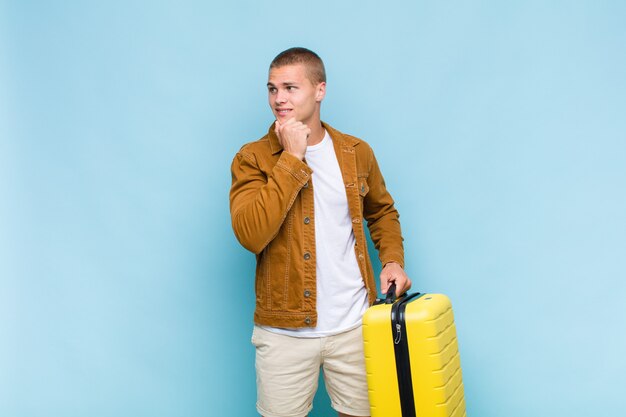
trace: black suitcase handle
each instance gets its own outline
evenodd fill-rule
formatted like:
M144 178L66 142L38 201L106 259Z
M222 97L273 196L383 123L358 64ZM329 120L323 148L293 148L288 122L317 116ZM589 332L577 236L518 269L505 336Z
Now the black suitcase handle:
M386 298L377 298L373 304L373 305L388 304L394 304L398 300L406 298L410 299L423 294L419 293L420 292L414 293L409 295L407 291L398 297L396 297L396 284L392 283L389 288L386 294Z
M396 291L396 285L394 281L390 286L386 295L385 304L392 304L396 301L396 297L395 293Z

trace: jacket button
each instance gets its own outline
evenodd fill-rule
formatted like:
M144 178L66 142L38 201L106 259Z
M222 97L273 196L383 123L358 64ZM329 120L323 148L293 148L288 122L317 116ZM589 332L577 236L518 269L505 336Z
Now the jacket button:
M311 293L309 290L305 290L304 293L304 297L306 298L310 297Z
M306 182L303 187L304 188L308 188L309 187L309 183L307 182Z
M304 321L305 324L308 325L311 323L311 318L307 316Z
M361 193L364 193L365 191L365 186L363 185L361 185Z
M360 223L361 219L359 218L353 218L352 222L354 223L358 223L356 224Z
M309 217L305 217L304 220L304 224L308 224L310 223L310 219Z
M311 257L310 253L308 252L307 251L304 255L304 260L309 260Z

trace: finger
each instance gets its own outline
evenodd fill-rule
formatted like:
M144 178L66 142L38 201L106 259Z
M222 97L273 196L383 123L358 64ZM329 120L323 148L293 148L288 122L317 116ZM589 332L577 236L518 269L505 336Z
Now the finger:
M282 139L281 136L280 131L282 127L279 121L277 119L275 122L275 134L276 134L280 144L283 145Z
M384 274L386 275L381 275L381 291L385 294L387 293L391 284L391 283L395 282L395 278L388 274Z
M383 274L381 274L380 277L381 288L381 292L384 294L387 292L388 288L388 284L387 277Z
M407 277L404 281L401 290L402 292L400 293L404 293L406 292L410 289L411 285L411 281Z

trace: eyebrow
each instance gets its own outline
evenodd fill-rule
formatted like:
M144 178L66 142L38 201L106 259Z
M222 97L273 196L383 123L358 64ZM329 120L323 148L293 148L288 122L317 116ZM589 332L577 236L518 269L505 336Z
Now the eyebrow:
M285 86L294 86L298 85L298 83L293 81L289 81L281 83L283 84L281 85ZM275 85L273 83L269 82L267 84L268 87L275 87Z

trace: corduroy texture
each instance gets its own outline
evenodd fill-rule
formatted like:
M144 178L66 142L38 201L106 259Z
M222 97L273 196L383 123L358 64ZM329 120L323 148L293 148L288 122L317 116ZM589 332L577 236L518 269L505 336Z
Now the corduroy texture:
M230 206L232 226L238 240L243 246L257 255L256 280L256 306L254 318L256 324L278 327L313 327L317 324L316 301L316 257L315 245L324 243L315 241L312 171L305 162L283 151L272 126L263 138L243 146L231 163L232 183L230 194ZM364 141L342 133L323 123L332 140L342 174L356 241L355 253L371 304L377 296L374 275L367 248L363 219L367 220L369 231L382 263L397 262L404 267L404 254L399 216L370 146Z

